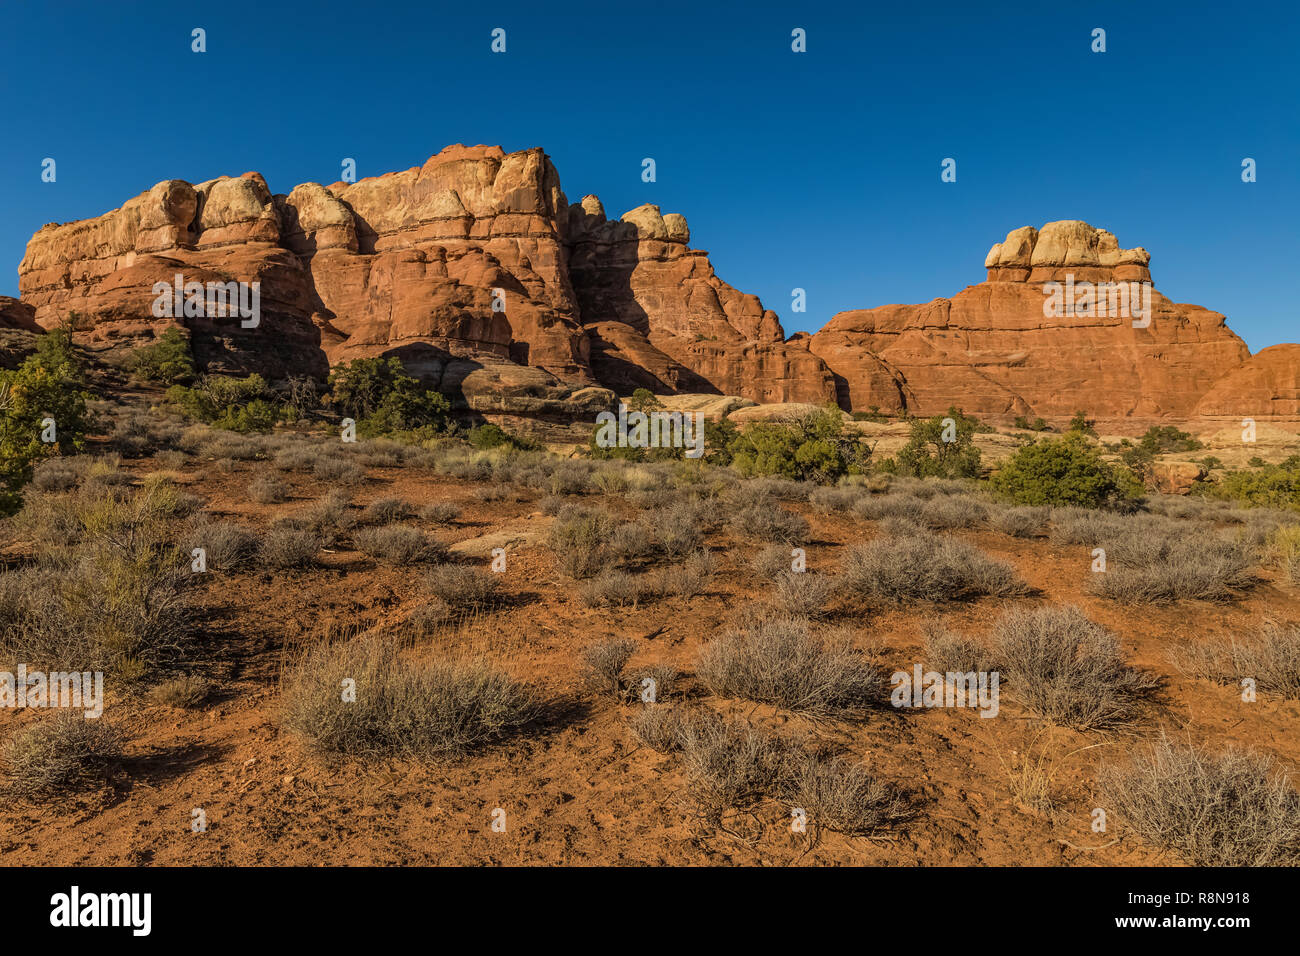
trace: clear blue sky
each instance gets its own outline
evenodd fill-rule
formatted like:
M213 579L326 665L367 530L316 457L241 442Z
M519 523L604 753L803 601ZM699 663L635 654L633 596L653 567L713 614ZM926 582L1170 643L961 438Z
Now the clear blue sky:
M200 180L257 169L279 193L302 181L335 182L343 157L356 157L359 177L410 167L452 142L544 147L556 164L571 202L594 191L612 216L647 201L688 216L694 246L708 250L720 276L778 312L788 332L817 329L837 311L895 302L923 302L983 280L984 253L1012 227L1081 218L1151 252L1154 283L1170 298L1220 310L1253 349L1298 340L1295 278L1300 260L1299 6L1295 2L889 3L495 3L55 2L2 0L0 43L6 142L0 156L0 293L17 294L17 266L28 238L41 224L99 215L165 178ZM793 287L807 289L808 312L790 314ZM490 31L507 29L506 54L490 53ZM207 29L207 53L190 52L192 28ZM1107 30L1107 53L1090 52L1092 28ZM57 159L57 183L39 181L44 157ZM957 159L957 183L939 181L944 157ZM1257 160L1258 182L1241 183L1242 158ZM790 52L794 27L807 30L808 53ZM658 182L641 182L641 159L657 161Z

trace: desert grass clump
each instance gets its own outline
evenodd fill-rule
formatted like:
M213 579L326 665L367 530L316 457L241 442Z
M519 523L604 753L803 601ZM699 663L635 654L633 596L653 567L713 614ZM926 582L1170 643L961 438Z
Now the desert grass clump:
M288 484L281 479L268 475L256 477L248 486L248 495L256 502L260 504L276 504L286 501L290 492Z
M323 545L321 537L312 531L294 528L284 524L272 526L262 540L258 554L259 562L268 567L278 569L303 568L313 566Z
M445 526L454 523L462 514L462 508L453 502L439 502L423 507L418 514L420 518L437 526Z
M25 800L37 800L65 793L88 790L107 783L113 768L122 756L123 737L114 726L102 718L89 718L74 710L61 712L16 731L3 748L3 758L6 790L13 796Z
M810 530L806 520L782 507L775 500L761 499L736 511L731 517L730 528L733 534L744 539L756 539L761 541L793 545L807 540Z
M792 549L784 545L772 544L762 548L753 554L748 563L750 568L764 581L776 582L784 574L793 572L794 555L791 553Z
M357 528L353 533L353 541L358 550L377 561L393 564L405 564L433 559L442 553L442 547L419 529L398 523L391 523L374 527Z
M1174 852L1193 866L1272 866L1300 864L1300 795L1271 757L1248 750L1230 749L1216 756L1199 747L1172 743L1162 734L1160 739L1135 751L1128 761L1102 765L1097 780L1100 802L1142 839L1159 848Z
M1106 571L1091 574L1088 580L1089 592L1126 604L1164 604L1184 600L1200 600L1221 603L1233 600L1256 583L1256 556L1251 546L1239 541L1231 541L1212 533L1189 534L1181 530L1167 533L1138 534L1101 541L1106 557Z
M1250 635L1222 637L1176 645L1169 650L1170 661L1181 674L1227 685L1240 685L1243 680L1252 679L1260 690L1290 699L1300 699L1300 624L1282 625L1268 623Z
M183 675L183 676L167 680L152 687L148 693L147 698L151 704L182 709L190 709L200 706L211 696L215 686L209 681L195 675Z
M927 533L897 537L882 537L851 548L843 560L841 577L843 594L890 603L959 601L986 595L1005 597L1025 594L1029 589L1011 566L995 560L963 541Z
M305 739L310 748L323 754L357 757L415 756L422 757L455 757L467 754L522 728L536 716L538 709L533 690L483 658L404 658L390 639L370 638L332 644L324 642L309 649L285 677L283 722L286 729ZM355 699L345 700L340 687L355 686Z
M425 576L424 581L425 589L450 607L468 610L481 610L490 608L501 602L500 575L477 567L448 563L440 563L433 566Z
M884 675L846 640L823 640L812 633L807 620L788 616L771 616L759 613L742 617L737 626L705 644L698 654L698 676L713 694L773 704L790 710L821 714L860 710L882 699L885 683Z
M1144 696L1157 685L1153 677L1128 667L1116 636L1090 620L1076 607L1047 606L1029 610L1015 609L1003 615L995 625L993 654L1000 672L1029 710L1053 723L1083 731L1108 728L1128 723L1136 718Z

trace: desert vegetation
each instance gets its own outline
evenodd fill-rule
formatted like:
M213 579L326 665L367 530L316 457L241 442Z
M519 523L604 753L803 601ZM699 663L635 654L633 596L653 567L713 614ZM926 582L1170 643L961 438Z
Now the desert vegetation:
M529 840L519 859L889 862L1055 862L1276 864L1296 861L1295 734L1286 734L1300 656L1294 607L1300 527L1285 462L1217 472L1184 497L1142 488L1152 461L1197 450L1189 434L1161 427L1109 448L1083 414L1068 427L1008 437L959 410L901 423L890 455L859 429L890 423L829 408L746 425L712 423L702 458L553 446L500 424L469 421L392 359L340 365L323 388L208 375L188 362L183 336L164 336L123 367L145 399L125 407L90 397L101 374L65 337L51 336L3 384L43 399L4 406L6 516L0 523L0 666L105 672L107 718L0 712L6 820L41 801L98 801L85 826L107 832L147 799L218 802L252 836L203 858L298 860L307 846L335 861L360 837L386 859L495 860L489 814L498 807ZM948 705L962 679L997 673L1003 698L995 715ZM900 706L890 686L935 672L934 698ZM162 861L189 861L193 845L151 823ZM388 838L393 822L417 807L428 846ZM31 441L49 407L60 420L59 442ZM1016 444L997 461L980 454L991 435ZM1102 840L1088 826L1098 805L1115 821ZM43 840L61 826L53 815L37 826ZM472 835L448 843L442 826ZM1195 739L1171 744L1170 726Z

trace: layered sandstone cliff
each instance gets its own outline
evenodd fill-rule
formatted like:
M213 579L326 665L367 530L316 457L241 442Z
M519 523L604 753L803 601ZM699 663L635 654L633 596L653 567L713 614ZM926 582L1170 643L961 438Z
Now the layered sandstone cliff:
M1068 416L1080 409L1105 419L1187 417L1214 384L1249 358L1248 348L1226 325L1223 315L1197 306L1177 304L1150 288L1150 316L1120 308L1101 291L1103 282L1137 292L1150 279L1148 254L1142 249L1121 249L1113 235L1075 220L1017 229L986 256L987 281L922 305L892 305L840 313L812 338L811 351L825 361L840 383L841 402L858 409L878 405L882 410L932 414L955 405L980 416ZM1076 300L1062 315L1045 308L1052 282L1070 283ZM1091 284L1095 298L1089 305L1080 292Z
M555 168L542 150L456 145L410 169L352 183L304 184L275 195L257 172L195 184L168 179L99 218L43 227L31 240L19 270L22 301L4 303L0 323L50 327L75 315L81 341L96 348L134 346L177 324L188 328L199 366L214 371L323 376L331 365L361 357L398 355L412 371L471 409L559 420L588 417L639 386L659 393L733 395L764 404L837 402L847 409L928 415L955 405L981 417L1068 416L1081 409L1100 419L1184 418L1198 415L1300 416L1294 346L1253 356L1216 311L1172 302L1150 286L1149 253L1121 247L1113 234L1073 220L1013 230L986 255L987 279L948 298L839 313L820 332L786 338L776 314L716 276L706 252L692 248L686 218L646 204L612 220L594 195L570 206ZM259 283L261 316L251 327L236 316L155 314L156 289L181 277L186 283ZM1073 295L1092 288L1094 301L1045 310L1054 283ZM1114 288L1150 296L1145 312L1115 311Z

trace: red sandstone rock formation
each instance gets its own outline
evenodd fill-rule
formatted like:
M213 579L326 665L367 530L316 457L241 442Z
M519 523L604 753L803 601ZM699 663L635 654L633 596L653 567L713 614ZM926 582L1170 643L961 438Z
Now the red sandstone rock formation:
M1262 350L1220 378L1196 405L1195 414L1203 416L1247 416L1259 418L1273 417L1294 419L1300 417L1300 344L1279 344Z
M876 405L885 410L934 414L954 404L973 414L996 418L1017 415L1067 416L1082 408L1097 418L1160 417L1186 418L1213 384L1250 357L1245 344L1227 328L1222 315L1196 306L1175 304L1152 289L1149 324L1137 328L1147 317L1112 313L1112 302L1052 318L1044 313L1047 282L1130 283L1149 281L1149 256L1144 249L1121 250L1113 235L1074 220L1015 230L987 254L988 280L950 298L912 306L893 305L838 314L812 340L811 351L825 360L841 384L841 402L855 409Z
M409 369L473 408L540 417L588 416L613 400L606 389L738 395L762 403L838 403L845 408L933 414L955 404L980 417L1067 416L1081 408L1100 420L1208 415L1300 416L1296 346L1280 346L1253 357L1217 313L1150 293L1150 322L1086 305L1056 316L1043 311L1049 283L1144 283L1151 278L1146 250L1120 248L1113 234L1074 220L1014 230L986 256L987 280L947 299L840 313L815 335L785 337L776 314L716 276L706 253L692 248L686 218L646 204L610 221L593 195L570 207L554 167L540 148L507 154L497 147L457 145L408 170L352 183L304 184L274 196L257 172L196 184L167 180L99 218L45 227L32 238L20 268L21 302L0 303L0 325L55 325L77 312L80 339L95 347L133 346L176 324L191 330L195 359L208 370L322 376L329 365L359 357L397 354ZM260 283L261 321L249 329L236 318L154 315L155 286L179 276L186 281Z
M599 199L589 195L569 209L570 270L584 323L592 340L592 365L599 379L622 391L645 386L653 391L714 392L739 395L760 402L823 402L835 400L834 384L824 364L798 343L786 343L779 319L754 296L741 293L716 276L705 252L691 249L687 220L679 214L662 215L657 205L644 205L628 212L618 221L607 220Z

